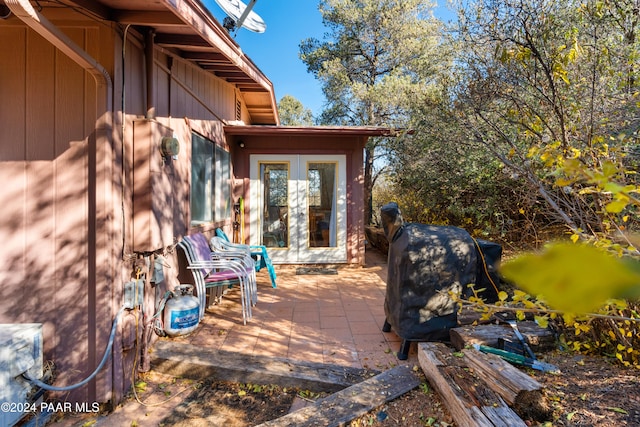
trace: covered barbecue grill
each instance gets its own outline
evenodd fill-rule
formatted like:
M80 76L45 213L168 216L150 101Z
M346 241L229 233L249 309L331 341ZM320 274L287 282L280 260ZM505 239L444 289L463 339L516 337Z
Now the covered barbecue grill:
M397 356L403 361L407 358L411 341L449 341L449 329L457 325L457 306L449 292L463 293L468 284L475 283L478 270L478 251L473 238L463 229L450 226L438 226L404 222L397 204L390 203L382 207L381 214L385 234L389 242L387 287L384 306L386 319L383 331L388 332L392 329L403 341Z

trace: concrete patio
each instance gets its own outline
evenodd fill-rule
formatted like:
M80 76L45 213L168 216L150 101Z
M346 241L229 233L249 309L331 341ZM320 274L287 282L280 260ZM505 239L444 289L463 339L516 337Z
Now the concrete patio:
M374 249L367 249L365 268L337 268L337 274L296 274L296 266L277 267L277 288L272 288L266 271L257 273L259 302L253 309L253 317L243 326L238 289L234 289L227 293L220 304L210 307L196 331L185 337L171 338L175 342L185 342L206 348L259 356L270 356L376 370L385 370L399 364L395 354L400 349L400 338L394 333L385 333L381 331L385 318L383 308L387 273L386 257ZM411 349L409 364L415 357L415 348Z

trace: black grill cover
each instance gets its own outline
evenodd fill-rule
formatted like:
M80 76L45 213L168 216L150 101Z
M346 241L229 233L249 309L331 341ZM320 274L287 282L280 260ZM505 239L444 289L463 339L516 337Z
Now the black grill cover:
M471 236L464 230L457 227L404 223L397 204L390 203L382 207L381 214L385 234L389 242L387 287L384 307L386 319L398 336L405 340L430 341L449 340L449 328L455 327L457 323L457 306L449 294L450 290L459 293L470 283L475 283L476 278L477 260L475 245Z

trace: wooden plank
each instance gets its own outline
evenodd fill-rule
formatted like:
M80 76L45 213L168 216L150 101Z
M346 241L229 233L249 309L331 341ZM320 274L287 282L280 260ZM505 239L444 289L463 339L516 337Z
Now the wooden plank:
M549 403L543 392L543 386L533 378L496 355L483 353L474 349L466 349L462 351L468 367L472 368L477 375L483 378L489 387L501 396L514 410L520 416L527 419L533 419L541 421L549 419L551 410Z
M479 344L494 347L498 347L498 339L502 338L517 342L518 340L514 333L512 328L508 325L479 325L475 326L465 326L451 329L450 333L451 343L458 351L472 344ZM542 352L554 349L556 345L556 340L553 332L547 329L540 328L535 322L529 321L518 322L518 328L531 348L535 352Z
M319 363L296 361L283 358L250 356L241 354L204 348L176 340L159 339L155 344L152 355L151 365L154 370L177 376L195 379L211 377L223 380L261 384L275 384L285 387L297 387L317 392L335 392L365 380L379 373L371 370Z
M502 427L527 426L522 420L505 402L500 395L491 389L485 382L466 367L462 358L454 355L449 347L441 343L418 343L418 356L419 362L427 378L433 387L439 393L457 425L468 427L483 427L498 426Z
M263 423L258 427L310 427L315 426L334 427L341 426L350 421L389 401L394 399L418 386L420 382L418 378L408 366L398 366L360 383L349 387L328 397L315 402L312 406L308 406L286 415L280 418Z

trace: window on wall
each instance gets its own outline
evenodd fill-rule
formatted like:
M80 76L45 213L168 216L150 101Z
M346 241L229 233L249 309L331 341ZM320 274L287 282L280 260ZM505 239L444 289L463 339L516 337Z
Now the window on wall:
M195 225L224 220L230 216L231 208L231 184L230 157L229 153L209 139L194 133L192 137L191 182L191 225Z

